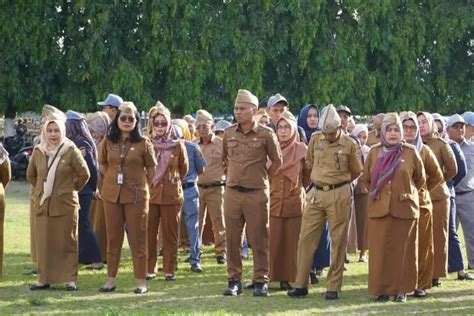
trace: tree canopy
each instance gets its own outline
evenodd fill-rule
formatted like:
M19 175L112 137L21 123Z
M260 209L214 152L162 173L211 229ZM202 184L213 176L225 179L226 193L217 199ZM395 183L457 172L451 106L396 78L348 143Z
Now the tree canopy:
M249 89L263 101L278 92L287 97L294 112L307 103L326 104L347 104L356 113L362 114L410 109L436 111L446 114L473 109L473 95L474 6L472 0L421 0L417 1L395 0L271 0L235 0L89 1L20 1L10 0L0 2L0 111L8 116L20 111L39 110L46 102L65 110L92 111L98 108L96 103L110 93L116 93L145 111L159 99L176 113L185 114L203 108L215 113L229 113L238 88Z

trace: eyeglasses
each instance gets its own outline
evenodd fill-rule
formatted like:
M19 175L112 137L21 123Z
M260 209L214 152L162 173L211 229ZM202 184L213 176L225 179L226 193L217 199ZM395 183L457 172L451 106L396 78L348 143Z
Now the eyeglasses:
M277 126L277 128L276 128L278 131L291 130L291 126L287 125L283 125L281 126Z
M403 129L406 131L416 131L417 129L416 125L403 125Z
M124 115L119 117L119 120L124 123L126 122L133 123L135 121L135 117L133 116L126 116Z
M208 125L196 125L196 127L195 128L199 130L202 129L210 128L210 126Z
M168 124L168 122L161 122L155 121L157 122L153 122L153 126L156 127L166 127Z

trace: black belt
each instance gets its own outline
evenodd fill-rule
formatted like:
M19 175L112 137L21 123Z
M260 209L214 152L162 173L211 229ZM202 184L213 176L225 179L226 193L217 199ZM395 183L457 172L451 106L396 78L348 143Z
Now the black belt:
M183 190L186 189L190 188L195 186L197 184L194 182L189 182L187 183L182 183L182 186Z
M229 187L240 192L250 192L255 191L260 189L258 189L248 188L237 185L238 186Z
M337 184L325 184L320 186L315 184L316 189L319 190L324 191L326 192L343 186L349 183L349 181L345 181Z
M471 190L467 191L455 192L456 195L462 195L473 192L474 190Z
M206 189L211 188L225 186L226 184L226 182L214 182L216 183L199 184L198 183L198 187Z

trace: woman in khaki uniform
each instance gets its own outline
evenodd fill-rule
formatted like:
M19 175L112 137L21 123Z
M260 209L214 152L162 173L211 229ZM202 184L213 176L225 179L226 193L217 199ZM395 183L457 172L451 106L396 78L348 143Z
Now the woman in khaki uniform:
M3 253L4 227L5 205L5 191L7 186L11 179L11 171L10 162L8 158L8 153L0 142L0 280L3 275Z
M415 147L402 142L402 125L400 119L396 113L387 113L384 118L381 130L381 143L373 146L369 153L361 179L370 190L368 206L369 257L369 278L368 286L369 294L378 297L377 301L386 301L391 296L395 296L395 301L406 302L406 294L416 290L417 280L417 220L419 216L419 191L425 183L425 174L423 164Z
M434 262L433 235L432 204L429 192L442 183L444 178L434 153L430 150L428 146L424 145L421 139L416 114L412 112L402 112L401 117L403 128L405 141L415 146L417 149L423 162L427 180L426 183L419 192L419 204L420 214L418 224L418 286L414 294L415 297L422 297L426 296L425 290L431 288L433 275Z
M98 290L102 292L110 292L115 290L116 282L124 235L124 228L126 224L131 251L136 288L132 291L138 295L148 291L146 284L146 243L148 214L149 186L154 175L156 163L152 143L141 134L140 117L135 105L131 102L125 102L120 105L117 115L111 124L107 138L100 144L99 156L100 170L103 177L103 181L100 193L104 204L107 232L107 279L105 285Z
M450 194L446 182L452 179L457 173L457 165L453 151L447 141L437 135L437 128L431 113L419 112L417 115L421 136L424 144L428 146L435 154L444 176L444 180L442 184L430 191L430 195L433 206L433 233L434 255L434 265L432 285L437 286L441 285L439 278L447 276L448 256L448 251L449 207L449 202Z
M97 194L91 205L91 224L99 244L100 253L103 260L106 261L107 251L107 236L105 214L103 203L99 195ZM87 117L86 121L97 148L99 148L101 141L105 138L110 121L109 115L102 111L98 111ZM91 269L100 269L101 265L92 264L88 267ZM100 192L100 189L103 182L99 172L98 188Z
M304 164L307 148L305 144L299 141L299 136L297 130L296 120L290 112L284 111L277 122L276 130L282 153L282 163L272 164L269 169L270 191L270 216L269 249L270 258L269 271L269 277L271 281L280 281L280 289L289 291L292 287L289 282L294 282L296 277L296 261L298 238L300 231L302 214L305 196L305 186L309 184L309 179L303 179Z
M354 196L354 203L357 237L357 247L359 251L359 262L367 262L366 252L368 248L368 242L367 238L368 234L367 227L368 216L367 218L368 192L367 187L360 181L355 181ZM356 139L357 139L361 150L363 164L365 164L370 147L366 145L367 141L368 129L366 125L360 124L356 124L350 135Z
M180 213L183 203L183 195L182 182L188 171L188 159L185 146L183 142L176 139L172 126L170 112L159 100L156 105L150 109L148 125L147 131L152 141L156 154L158 164L153 179L153 183L150 193L151 197L149 207L150 209L148 227L148 242L147 279L152 279L156 277L157 245L157 237L160 220L163 234L163 272L166 280L171 281L176 279L174 274L177 263L178 247L178 234L180 218Z
M30 290L48 289L51 283L58 283L67 282L66 288L69 292L77 290L76 282L78 269L78 246L77 233L79 202L78 193L89 180L89 171L87 165L80 152L71 140L66 138L66 134L64 122L57 120L52 120L44 123L40 137L40 143L34 150L29 162L27 173L27 179L33 185L32 196L32 203L35 220L35 226L34 235L37 260L38 276L38 282L30 285Z

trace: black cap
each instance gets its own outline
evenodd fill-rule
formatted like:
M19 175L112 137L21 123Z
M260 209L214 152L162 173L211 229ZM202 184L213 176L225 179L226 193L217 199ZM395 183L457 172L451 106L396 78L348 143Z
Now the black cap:
M349 114L350 115L352 115L351 111L349 107L344 105L339 105L341 106L338 106L336 110L337 112L341 112L343 111Z

